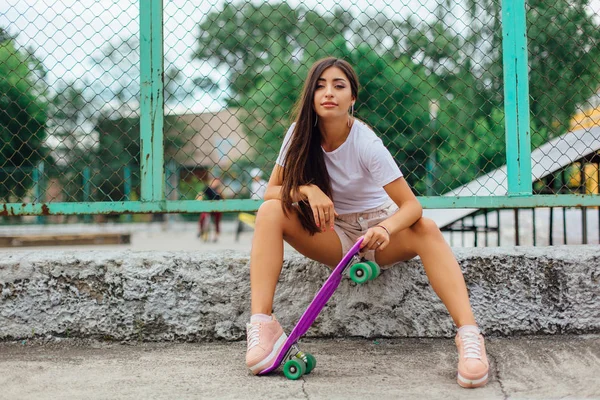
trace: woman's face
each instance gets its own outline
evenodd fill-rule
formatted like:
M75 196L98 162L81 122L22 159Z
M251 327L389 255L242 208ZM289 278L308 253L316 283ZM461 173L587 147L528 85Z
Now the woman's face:
M314 108L319 118L325 120L339 118L345 120L349 110L354 100L351 89L350 81L343 71L337 67L332 66L325 70L319 78L317 82L314 97Z

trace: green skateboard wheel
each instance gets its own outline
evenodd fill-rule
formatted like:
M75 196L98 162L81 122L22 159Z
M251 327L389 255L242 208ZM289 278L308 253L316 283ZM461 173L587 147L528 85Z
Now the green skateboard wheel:
M349 273L350 278L357 284L362 284L370 280L373 273L372 267L368 264L364 262L360 262L351 266Z
M315 368L317 363L316 359L313 355L309 353L305 353L307 362L306 363L306 374L310 374L311 371Z
M291 380L296 380L300 378L306 371L306 365L303 360L297 358L293 358L289 360L284 364L283 372L286 377Z
M381 270L378 264L372 261L366 261L367 264L371 266L372 271L372 275L370 279L370 280L374 280L380 275L381 271Z

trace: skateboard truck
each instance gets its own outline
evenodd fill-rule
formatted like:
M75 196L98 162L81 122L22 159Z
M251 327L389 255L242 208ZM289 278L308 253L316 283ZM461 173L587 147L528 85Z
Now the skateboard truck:
M309 353L306 353L300 350L296 343L290 347L282 361L284 365L283 371L285 376L294 380L305 374L309 374L313 370L316 365L316 358Z

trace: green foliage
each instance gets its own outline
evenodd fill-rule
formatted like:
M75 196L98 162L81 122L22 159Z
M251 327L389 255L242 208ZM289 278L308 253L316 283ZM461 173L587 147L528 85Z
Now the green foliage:
M48 160L47 175L58 179L62 186L67 199L71 201L88 201L83 190L84 179L83 171L91 165L94 159L93 149L96 142L94 135L85 130L85 125L92 129L90 122L94 111L93 104L84 97L84 91L80 86L73 84L65 84L56 87L57 92L51 101L49 111L48 132L57 142L52 151L53 160Z
M438 120L442 134L446 138L436 149L437 166L436 170L435 193L443 193L449 191L499 167L505 163L504 114L501 109L494 109L490 118L480 117L476 119L469 118L460 107L462 99L452 101L445 99L441 102Z
M124 199L124 170L127 165L133 171L131 184L134 191L139 192L140 178L138 172L140 168L140 118L112 118L108 115L103 114L96 123L95 131L99 134L98 143L95 147L89 164L92 169L92 197L94 201L119 201ZM179 149L195 134L175 116L166 116L164 120L164 131L166 135L164 143L165 161L170 160Z
M591 0L533 0L527 2L527 27L530 105L532 125L540 128L538 134L544 142L567 131L571 118L600 87L600 31L596 17L590 10ZM503 99L502 50L501 8L499 0L486 0L482 2L468 1L474 31L469 39L473 48L488 49L489 53L481 66L483 71L482 80L489 83L490 98L495 98L495 106L501 107Z
M572 116L578 111L578 107L587 101L600 87L600 28L587 8L589 0L559 0L547 1L535 0L530 2L527 15L528 27L528 42L530 73L530 91L532 118L536 125L545 128L552 138L567 131Z
M0 37L4 40L0 41L0 182L4 182L0 187L0 198L14 196L13 200L20 199L24 196L32 184L32 172L45 157L47 153L43 147L43 142L46 136L45 123L46 125L48 103L45 98L46 92L45 86L41 83L44 72L39 61L32 55L31 51L19 49L14 40L2 30Z
M278 68L280 64L296 64L299 59L317 59L327 55L322 46L333 38L344 35L347 31L351 18L349 14L338 9L324 16L314 11L299 7L295 8L284 2L273 3L267 2L256 4L250 2L226 3L222 9L210 12L200 24L200 35L198 39L198 49L193 57L204 60L210 60L218 66L226 66L229 70L229 84L227 89L230 93L228 106L240 106L262 83L262 77L272 76L272 70Z
M433 133L429 128L429 99L438 97L432 77L425 74L425 69L405 57L398 60L391 60L384 56L380 56L367 46L360 46L349 54L348 61L353 64L358 75L362 90L359 94L357 112L357 116L371 126L377 134L381 136L385 144L401 167L409 184L418 192L425 190L423 185L425 173L425 158Z

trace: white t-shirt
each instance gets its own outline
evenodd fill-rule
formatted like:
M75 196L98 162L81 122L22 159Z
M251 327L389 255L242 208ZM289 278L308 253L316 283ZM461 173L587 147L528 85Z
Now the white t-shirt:
M382 187L403 176L403 175L389 151L383 144L382 140L367 126L359 120L355 120L346 141L336 149L330 152L323 150L325 162L332 186L332 199L337 214L345 214L361 212L377 207L385 203L390 198ZM295 127L295 123L288 129L276 162L280 167L284 165L285 156Z

